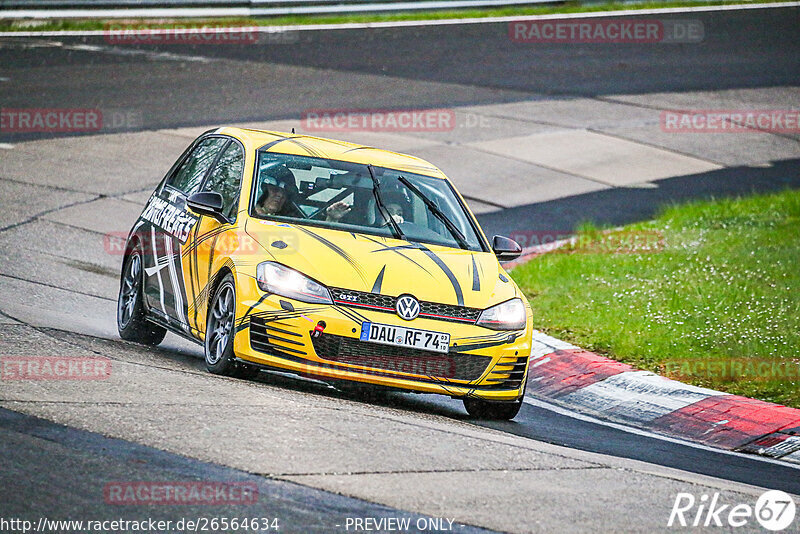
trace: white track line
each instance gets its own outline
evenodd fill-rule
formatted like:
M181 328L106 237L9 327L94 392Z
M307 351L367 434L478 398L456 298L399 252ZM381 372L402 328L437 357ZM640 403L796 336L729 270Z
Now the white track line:
M620 373L576 390L559 398L566 405L576 405L595 413L607 414L633 423L645 424L656 419L676 412L686 407L714 396L726 396L722 392L694 386L666 378L647 371L640 370Z
M526 395L523 402L532 406L550 411L554 413L582 421L596 424L633 434L707 451L759 461L793 469L800 470L800 464L796 464L762 456L748 454L717 448L656 433L641 429L607 421L573 411Z
M209 63L214 60L208 57L193 55L175 54L167 52L144 50L136 48L122 48L118 46L108 46L77 44L73 45L66 45L62 43L56 43L53 46L58 48L83 52L92 52L123 56L141 56L156 60L175 61L188 61L204 63Z
M204 33L211 33L257 32L320 31L379 28L438 26L472 24L485 24L516 21L599 18L638 15L655 15L746 10L774 8L800 7L800 1L775 3L708 6L646 9L638 10L634 9L614 11L560 14L471 18L432 20L420 20L381 22L271 26L261 26L237 28L203 28ZM88 30L86 31L38 31L0 32L0 37L104 36L110 32L103 30ZM176 29L159 30L165 34L180 35L182 30ZM197 28L188 28L184 33L197 33ZM210 18L214 15L202 15ZM7 16L10 11L2 14Z

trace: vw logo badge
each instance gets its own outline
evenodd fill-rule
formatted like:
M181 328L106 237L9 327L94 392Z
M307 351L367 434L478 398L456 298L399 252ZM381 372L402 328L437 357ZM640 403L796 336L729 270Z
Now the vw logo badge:
M420 314L420 305L416 298L410 295L402 295L397 300L395 308L398 316L405 320L413 320Z

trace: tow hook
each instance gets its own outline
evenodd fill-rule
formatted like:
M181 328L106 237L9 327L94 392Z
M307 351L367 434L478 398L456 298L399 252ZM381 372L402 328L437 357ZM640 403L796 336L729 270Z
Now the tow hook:
M319 338L322 334L323 333L326 326L326 323L323 321L319 321L315 327L310 333L311 337L314 338Z

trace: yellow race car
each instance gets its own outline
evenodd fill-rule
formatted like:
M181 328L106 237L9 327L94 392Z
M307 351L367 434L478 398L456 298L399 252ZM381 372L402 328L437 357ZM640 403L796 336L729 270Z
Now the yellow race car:
M157 345L168 330L203 344L207 369L213 373L251 378L262 368L289 371L340 384L357 383L461 398L469 414L478 418L511 419L522 405L531 347L531 312L526 298L498 263L518 257L522 249L512 240L496 235L490 244L461 196L438 168L418 158L360 145L302 135L222 127L205 133L192 143L156 188L127 238L116 318L122 339Z

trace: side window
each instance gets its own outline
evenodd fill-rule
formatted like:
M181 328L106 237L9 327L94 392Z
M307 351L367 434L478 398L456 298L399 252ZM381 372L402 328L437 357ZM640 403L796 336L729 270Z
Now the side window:
M227 139L213 137L204 140L198 144L179 168L167 181L168 185L183 192L188 195L197 191L206 173L216 157L220 149L227 143Z
M223 153L203 188L204 191L214 191L220 193L223 198L223 213L231 220L235 218L237 209L244 166L244 152L238 143L232 142Z

